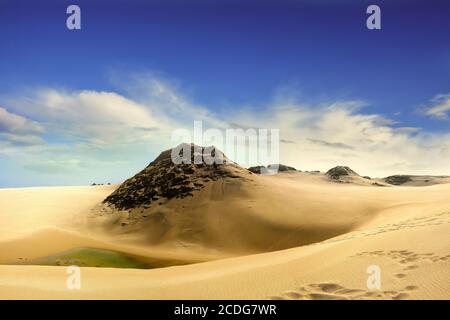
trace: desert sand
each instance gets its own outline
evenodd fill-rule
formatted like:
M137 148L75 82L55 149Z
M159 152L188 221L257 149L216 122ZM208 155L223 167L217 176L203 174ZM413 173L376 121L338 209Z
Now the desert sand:
M145 207L114 211L102 201L120 186L107 186L0 189L0 298L7 299L450 299L450 184L428 182L425 186L382 186L359 176L336 181L321 173L291 171L269 176L258 175L231 165L232 175L204 181L203 186L186 197L154 201ZM128 254L143 261L159 259L177 261L179 265L150 269L136 269L93 267L81 267L81 290L68 290L66 286L67 275L65 266L47 266L29 265L29 261L59 253L74 248L97 248ZM369 276L366 268L375 264L381 269L381 289L368 289L366 283Z

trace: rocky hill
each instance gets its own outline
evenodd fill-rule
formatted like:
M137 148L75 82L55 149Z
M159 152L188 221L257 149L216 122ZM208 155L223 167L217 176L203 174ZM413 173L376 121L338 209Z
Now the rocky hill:
M360 176L357 173L347 166L337 166L331 169L326 172L326 176L327 176L332 179L337 180L338 180L342 177L355 176Z
M400 186L428 186L438 184L450 183L450 176L441 176L419 175L393 175L382 179L383 181L391 185Z
M124 182L118 189L104 200L104 203L113 206L117 209L122 210L144 206L149 206L152 202L175 198L183 198L188 196L192 196L194 191L201 190L210 181L216 180L227 177L232 178L240 178L239 172L244 172L248 174L247 170L240 167L229 159L219 150L213 147L211 155L215 157L217 151L223 159L223 164L206 164L204 160L204 154L205 148L191 144L191 159L190 163L174 164L171 157L173 148L163 152L143 170ZM194 158L201 159L201 163L197 164L194 163ZM180 155L185 160L189 160L182 155L182 150L179 145L176 149L181 149Z

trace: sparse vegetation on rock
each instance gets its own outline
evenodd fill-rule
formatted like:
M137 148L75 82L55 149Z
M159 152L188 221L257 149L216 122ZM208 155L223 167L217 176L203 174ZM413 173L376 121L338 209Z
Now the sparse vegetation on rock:
M343 176L359 176L357 173L347 166L337 166L327 171L326 174L329 178L336 180L338 180Z
M203 189L207 182L217 180L223 178L240 178L230 168L234 168L245 172L245 169L241 168L224 156L223 157L223 164L206 164L203 162L199 164L194 164L194 156L198 156L198 152L194 151L194 147L203 154L205 148L191 144L191 164L174 164L171 157L172 149L167 150L163 152L143 170L131 178L127 180L113 193L104 200L104 203L114 205L117 209L124 210L142 206L147 206L156 200L161 205L161 198L169 199L176 198L183 198L188 196L192 196L194 191ZM217 152L215 148L213 152Z
M409 175L394 175L392 176L391 176L384 178L384 181L390 184L395 185L401 185L406 183L412 181L412 177Z
M254 167L249 167L248 170L253 173L260 174L262 169L266 168L264 167L266 166L252 166Z

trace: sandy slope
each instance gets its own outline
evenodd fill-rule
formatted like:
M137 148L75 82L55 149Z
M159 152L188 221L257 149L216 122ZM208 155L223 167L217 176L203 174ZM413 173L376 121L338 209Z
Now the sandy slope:
M177 258L181 260L198 261L210 260L211 256L191 253L187 256L187 252L171 252L135 245L131 246L124 244L119 241L114 241L105 234L97 234L86 228L89 212L118 186L106 186L21 188L15 189L0 189L0 201L2 210L0 212L0 263L11 264L49 255L78 247L93 247L129 253L143 257Z
M0 189L0 202L1 206L0 215L0 240L26 235L37 230L45 228L62 228L70 230L77 229L87 211L113 191L118 186L105 186L59 187L23 188L11 189Z
M165 256L181 258L191 256L194 260L223 259L183 266L149 270L82 268L82 290L72 291L66 289L66 267L18 266L0 265L0 298L9 298L259 298L348 298L367 299L440 298L449 299L450 285L450 185L446 184L426 187L376 187L333 183L308 173L288 173L267 177L255 176L248 185L227 181L216 181L192 197L164 204L164 216L172 227L156 241L145 236L145 220L137 219L130 235L120 229L107 232L90 227L93 221L104 221L104 227L113 226L108 215L94 218L86 218L92 207L112 191L113 187L42 188L0 190L1 214L0 263L14 263L18 258L27 259L59 252L70 247L87 246L127 252L146 257ZM379 265L382 273L382 290L369 290L366 286L367 275L366 270L369 265ZM231 255L243 255L238 257L224 258Z

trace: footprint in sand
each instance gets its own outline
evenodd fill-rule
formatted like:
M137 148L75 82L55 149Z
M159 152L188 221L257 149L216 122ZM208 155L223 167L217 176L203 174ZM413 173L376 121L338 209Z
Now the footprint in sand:
M412 251L404 250L396 250L384 251L376 250L378 251L366 252L361 252L354 255L351 257L361 257L365 256L372 257L386 257L394 260L400 264L405 266L403 270L410 270L417 269L418 265L410 263L414 262L419 263L421 262L423 263L430 262L434 263L438 262L441 263L450 260L448 256L440 256L433 253L417 253Z
M295 300L367 300L372 299L395 300L401 300L408 299L410 296L408 292L419 288L416 286L406 286L403 290L395 291L394 290L388 291L371 291L351 288L347 288L336 283L319 283L317 284L311 284L301 287L297 290L286 291L280 295L268 297L269 299L280 300L292 299Z
M394 300L404 300L409 298L409 294L405 293L401 293L391 298Z
M409 285L410 286L407 286L403 289L406 291L410 291L419 289L418 288L418 286L413 285Z
M358 253L352 256L353 257L361 258L362 257L369 257L373 258L385 257L394 260L402 266L401 272L394 274L395 278L400 279L407 278L408 272L419 268L420 265L415 263L447 263L447 256L439 256L434 253L430 252L423 253L419 253L407 250L391 250L387 251L377 250L376 251L366 252L366 251ZM400 295L399 299L403 297Z
M329 282L308 284L295 290L286 291L278 295L269 297L269 299L320 300L334 300L339 299L343 300L354 299L373 299L402 300L411 298L409 292L419 289L417 285L407 285L402 290L378 291L371 291L353 288L347 288L337 283ZM420 268L418 264L412 264L412 262L421 263L446 263L450 259L450 255L439 256L434 253L418 253L411 250L392 250L386 251L380 250L359 252L351 257L360 258L369 257L371 258L386 257L395 261L403 268L404 273L397 273L393 276L403 282L408 275L406 272Z
M450 212L442 212L444 213L436 214L432 217L427 216L423 217L419 217L402 221L398 223L384 225L376 227L372 229L366 230L364 232L358 231L353 232L344 236L334 238L329 240L323 241L324 243L341 241L346 240L377 235L383 233L395 231L407 228L424 227L424 226L439 225L446 223L450 223Z
M408 266L405 268L403 269L406 271L407 271L419 268L417 265L412 265Z
M272 296L267 299L272 300L285 300L287 299L279 296Z
M295 299L300 299L303 295L297 292L293 291L288 291L290 292L286 292L285 294L288 298Z

